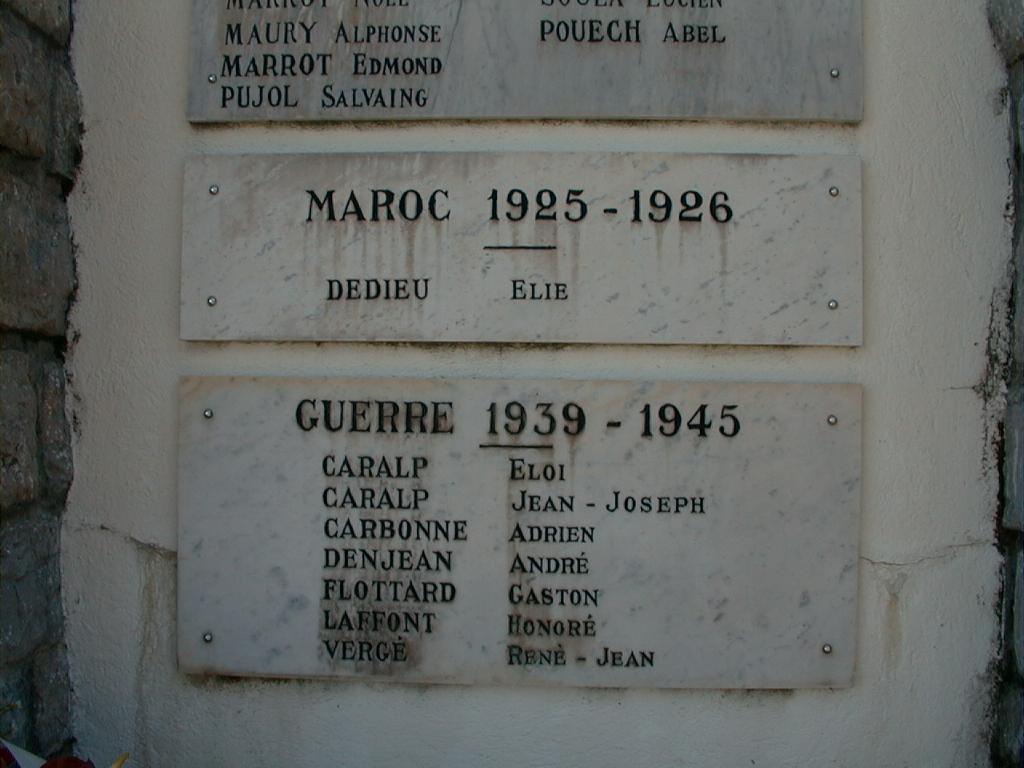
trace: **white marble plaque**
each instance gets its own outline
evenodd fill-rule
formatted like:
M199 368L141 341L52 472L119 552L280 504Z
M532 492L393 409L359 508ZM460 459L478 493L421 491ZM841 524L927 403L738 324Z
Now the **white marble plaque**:
M185 177L180 335L187 340L358 340L448 342L581 342L809 345L859 346L862 326L862 245L859 159L847 156L682 155L636 153L414 153L198 157L188 162Z
M334 121L451 118L700 118L856 121L862 116L862 29L860 0L400 0L379 3L362 0L304 0L282 3L259 0L194 0L188 114L191 121Z
M850 385L472 380L189 378L183 382L180 416L178 598L179 660L185 672L248 676L360 678L414 683L543 684L613 687L795 688L849 686L854 666L860 488L860 387Z

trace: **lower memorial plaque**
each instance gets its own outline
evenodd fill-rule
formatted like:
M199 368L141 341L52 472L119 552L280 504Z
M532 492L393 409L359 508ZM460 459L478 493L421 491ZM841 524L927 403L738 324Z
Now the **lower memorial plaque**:
M182 387L179 469L179 660L185 672L254 676L359 678L413 683L546 684L617 687L793 688L849 686L854 666L860 487L860 388L856 385L499 380L188 378Z

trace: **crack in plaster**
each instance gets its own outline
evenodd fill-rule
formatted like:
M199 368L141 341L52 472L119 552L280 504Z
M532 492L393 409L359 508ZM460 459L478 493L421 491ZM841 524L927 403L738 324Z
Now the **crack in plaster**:
M176 559L177 551L152 542L144 541L118 529L103 524L83 523L77 523L68 527L71 532L94 532L109 533L143 550L165 558Z
M878 560L862 555L859 559L875 566L886 567L912 567L930 561L946 559L955 555L959 549L994 546L992 542L983 540L973 540L947 546L941 551L903 562Z

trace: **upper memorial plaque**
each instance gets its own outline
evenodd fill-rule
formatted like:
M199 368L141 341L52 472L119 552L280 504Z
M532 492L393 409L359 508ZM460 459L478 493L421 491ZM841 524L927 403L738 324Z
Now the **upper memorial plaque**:
M654 119L673 118L857 121L862 117L861 0L416 0L195 0L192 21L192 50L188 115L195 122L274 121L338 121L457 118L507 119L532 118Z

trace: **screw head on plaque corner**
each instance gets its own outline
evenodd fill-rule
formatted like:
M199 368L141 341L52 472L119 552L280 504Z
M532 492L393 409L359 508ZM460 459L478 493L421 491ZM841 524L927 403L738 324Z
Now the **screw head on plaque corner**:
M840 192L839 188L835 186L831 186L829 190L829 195L834 198L839 196Z
M206 302L209 307L213 307L217 305L217 298L211 295L207 298Z
M831 426L835 426L838 424L838 420L837 416L833 415L829 415L827 419L827 423Z
M212 632L206 631L202 636L203 642L208 644L213 642L213 636Z
M207 79L209 83L213 84L217 82L218 79L216 74L210 74Z
M822 653L826 655L831 655L833 652L833 646L827 643L822 646Z
M840 72L839 68L833 67L829 73L831 78L836 79L840 77Z
M828 308L833 311L838 309L839 305L838 300L832 299L827 304Z
M206 408L203 412L204 419L212 419L214 415L214 411L210 408Z
M215 184L213 184L209 186L209 190L208 190L210 195L217 195L219 192L219 186Z

